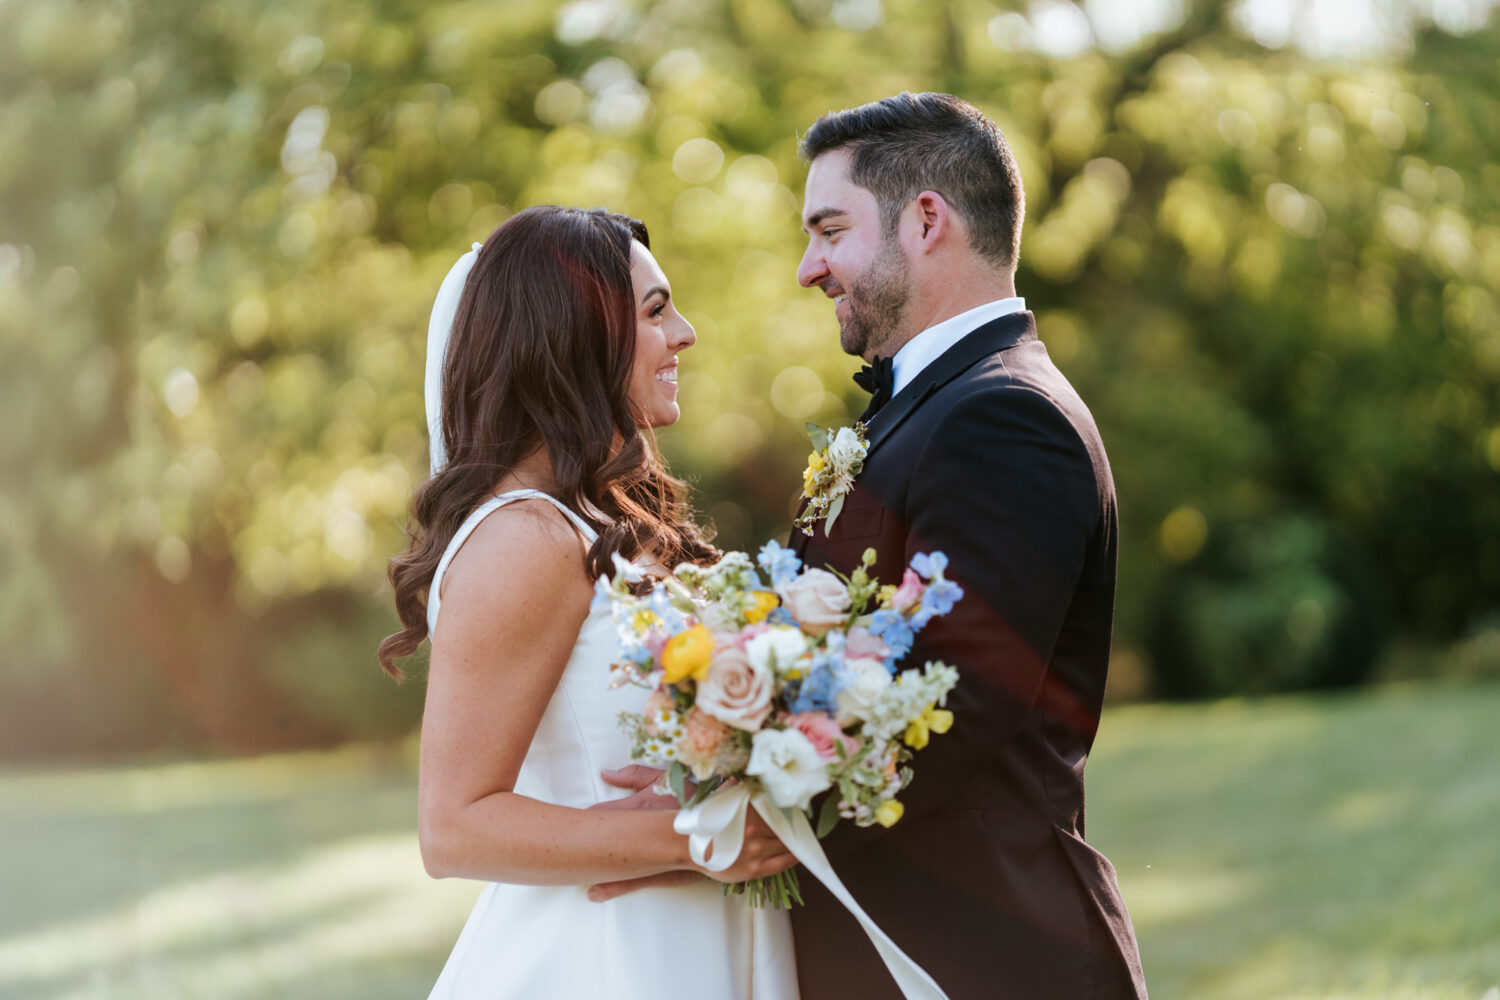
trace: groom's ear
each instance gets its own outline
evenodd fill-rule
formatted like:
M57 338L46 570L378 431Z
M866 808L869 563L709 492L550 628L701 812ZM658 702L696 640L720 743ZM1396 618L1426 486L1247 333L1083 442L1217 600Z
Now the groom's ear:
M930 190L924 190L916 196L912 203L918 225L919 239L924 251L929 251L936 248L956 221L948 204L941 194Z

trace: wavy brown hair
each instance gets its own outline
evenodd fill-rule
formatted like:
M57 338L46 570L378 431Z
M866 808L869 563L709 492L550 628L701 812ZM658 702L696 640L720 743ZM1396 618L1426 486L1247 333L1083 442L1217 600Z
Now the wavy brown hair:
M649 234L641 221L604 211L541 206L519 212L494 231L481 248L458 304L442 374L442 434L449 463L417 488L411 500L407 550L391 561L388 572L402 629L381 641L377 657L388 675L403 677L395 661L415 652L427 636L426 595L444 550L465 519L525 457L541 447L551 461L554 496L594 526L600 535L587 554L584 570L590 580L612 570L613 552L632 558L648 554L659 565L712 562L718 555L691 519L684 485L669 474L650 429L642 427L628 393L637 335L630 257L632 240L649 247Z

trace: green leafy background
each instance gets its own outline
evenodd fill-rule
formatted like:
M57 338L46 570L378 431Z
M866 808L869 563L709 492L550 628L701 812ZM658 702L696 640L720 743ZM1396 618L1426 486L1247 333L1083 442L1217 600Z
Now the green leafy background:
M973 0L627 0L399 3L0 1L0 684L0 760L305 746L404 735L420 712L420 682L397 691L377 671L372 647L394 624L382 578L427 459L420 386L427 308L451 260L519 207L542 202L608 206L643 218L700 343L683 358L683 421L660 438L728 547L785 534L805 448L804 421L843 422L861 406L825 300L794 282L800 251L798 134L821 113L907 89L957 92L1001 123L1023 168L1029 210L1018 282L1054 358L1092 406L1111 453L1122 510L1121 586L1112 697L1197 696L1355 684L1379 675L1422 676L1454 662L1466 676L1498 674L1494 616L1500 607L1500 165L1500 44L1492 15L1458 30L1418 4L1391 45L1339 56L1257 42L1240 5L1200 0L1114 44L1047 52L1038 11Z

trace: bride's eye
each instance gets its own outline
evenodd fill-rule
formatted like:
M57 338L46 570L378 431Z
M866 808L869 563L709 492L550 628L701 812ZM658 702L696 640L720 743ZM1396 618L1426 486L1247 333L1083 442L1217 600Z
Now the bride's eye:
M660 303L651 310L649 314L652 318L656 318L663 314L665 309L665 303Z

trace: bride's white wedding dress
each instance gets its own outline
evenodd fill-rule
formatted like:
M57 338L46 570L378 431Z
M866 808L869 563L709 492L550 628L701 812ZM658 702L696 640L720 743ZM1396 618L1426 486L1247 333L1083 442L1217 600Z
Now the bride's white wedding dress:
M718 882L706 881L683 887L641 890L605 903L590 902L584 886L536 886L490 883L483 889L428 1000L556 1000L600 998L615 1000L738 1000L795 1000L797 994L791 927L785 912L751 908L741 897L725 897ZM514 789L515 793L562 806L582 808L629 793L602 782L601 770L628 764L630 743L616 721L621 710L643 710L647 692L639 688L611 689L608 666L615 659L616 639L608 611L594 611L583 623L568 663L534 734ZM598 536L579 516L548 494L521 489L491 498L469 516L447 547L432 580L428 609L428 632L436 634L442 577L451 559L483 518L507 503L531 497L553 503L591 543Z

